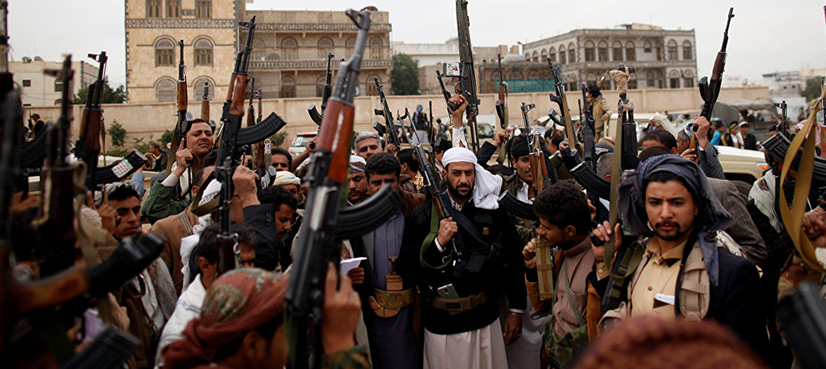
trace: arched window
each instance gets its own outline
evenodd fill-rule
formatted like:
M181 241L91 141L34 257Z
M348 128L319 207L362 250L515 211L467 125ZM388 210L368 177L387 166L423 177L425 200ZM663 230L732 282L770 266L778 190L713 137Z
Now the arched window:
M295 81L291 78L282 78L281 89L279 96L281 98L290 98L296 96L296 88Z
M282 59L289 60L298 60L298 42L293 38L289 37L284 39L281 43L282 55Z
M146 0L146 18L161 18L161 0Z
M635 61L636 59L636 54L635 45L633 42L629 41L626 44L626 60L631 61Z
M513 70L510 74L508 80L513 80L511 81L520 80L524 80L524 77L521 71L515 70Z
M669 74L669 80L670 88L674 89L679 88L680 88L680 73L676 71L672 70Z
M655 87L655 78L654 73L649 71L649 72L646 73L646 83L647 87L651 88Z
M693 58L693 50L691 42L689 40L685 40L683 43L683 59L686 60L692 60Z
M677 45L676 41L672 39L668 41L667 46L667 52L668 60L678 60L678 56Z
M62 99L57 99L54 101L54 105L56 106L58 106L62 105Z
M636 73L631 73L633 74L630 74L628 82L628 89L637 89L638 87L636 76Z
M367 96L377 96L379 95L379 91L378 87L375 82L375 80L379 77L375 75L372 75L367 78L365 82L366 86ZM378 79L380 84L382 83L381 79Z
M594 43L590 40L585 43L585 61L588 62L595 61L596 54L595 47Z
M379 38L372 38L370 41L370 51L371 59L382 59L383 49L382 44L382 40Z
M322 37L318 42L318 58L326 60L328 54L333 52L334 45L331 39L327 37Z
M540 80L541 78L541 74L539 71L532 69L528 71L527 79L530 80Z
M500 78L500 73L498 70L494 70L491 74L491 81L498 81L502 78ZM502 74L504 74L503 72Z
M354 51L356 42L356 38L352 37L346 40L345 45L346 52L345 53L345 58L347 59L351 58Z
M207 101L214 101L215 83L210 77L203 76L195 79L192 85L192 95L194 98L194 100L199 102L204 101L204 84L208 82L208 90Z
M540 55L540 62L545 62L547 59L547 51L546 49L542 49Z
M537 51L533 51L532 54L532 61L534 62L538 62L539 55L538 55Z
M608 61L608 45L606 41L600 41L598 45L598 53L597 51L599 61Z
M586 80L588 85L596 84L597 77L596 76L594 73L588 73L586 76Z
M575 44L571 43L568 46L568 59L569 63L575 63L576 61L576 49Z
M156 98L157 102L171 102L176 100L176 82L171 78L163 78L157 82L155 86Z
M155 55L156 67L165 66L170 66L174 65L175 43L172 39L164 38L157 41L155 45Z
M564 45L560 45L559 50L560 65L563 65L567 63L567 51Z
M613 60L616 61L622 61L623 59L623 55L622 44L618 41L614 41L612 45L612 52Z
M530 53L526 53L525 55L525 59L526 61L530 61Z
M195 59L195 66L211 66L213 63L213 45L210 39L202 38L195 41L194 45Z
M212 1L208 0L195 0L195 12L196 18L211 18Z
M685 70L683 73L683 87L686 88L693 88L695 79L693 72L690 70Z
M650 41L646 40L644 43L644 52L646 53L650 53L652 50L652 44Z
M551 47L549 51L549 56L553 62L554 63L556 63L557 62L556 49L557 48Z

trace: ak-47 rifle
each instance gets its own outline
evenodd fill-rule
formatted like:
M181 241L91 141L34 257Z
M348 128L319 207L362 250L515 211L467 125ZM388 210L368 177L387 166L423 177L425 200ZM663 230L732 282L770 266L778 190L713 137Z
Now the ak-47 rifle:
M774 103L775 106L780 108L781 112L780 119L776 127L777 128L777 132L789 138L790 135L789 130L789 126L787 118L787 105L784 99L780 104Z
M249 78L247 73L249 57L252 50L252 43L255 27L255 16L248 22L240 22L240 25L249 28L245 47L237 53L235 67L229 85L227 98L223 106L222 118L223 124L218 153L217 163L223 163L226 158L232 157L233 167L237 165L241 155L241 147L262 141L272 136L286 124L281 117L273 112L259 124L245 128L241 128L245 111L244 102Z
M394 122L393 116L387 102L386 97L382 89L383 86L376 77L374 81L378 89L382 109L375 109L374 113L377 116L383 116L385 119L384 135L385 133L387 142L395 145L397 149L401 149L401 143L398 136L397 127ZM374 127L377 131L381 131L381 130L374 122Z
M210 123L210 116L209 93L209 83L205 81L203 91L204 91L202 99L201 108L201 118L206 122Z
M327 270L327 263L333 261L336 266L340 257L340 245L335 238L342 185L347 179L350 150L350 139L352 135L355 111L353 101L356 91L371 20L369 11L360 12L350 9L345 12L359 29L354 52L350 59L342 63L337 74L335 89L324 112L315 152L311 154L308 180L310 185L305 214L306 221L299 234L299 245L296 249L295 266L286 292L287 308L286 317L288 334L293 340L290 351L290 362L295 369L307 367L307 357L304 351L308 346L306 340L308 319L312 314L313 340L312 364L316 368L321 368L323 351L321 328L325 277Z
M500 121L500 127L503 129L507 129L508 121L507 100L509 91L508 88L508 84L504 81L504 77L501 62L502 59L501 54L498 54L498 61L500 80L498 88L498 99L496 102L496 111ZM500 164L504 164L510 144L509 140L500 150L497 160Z
M441 74L441 72L437 70L436 72L437 76L437 80L439 81L441 91L445 99L447 105L447 109L449 117L452 116L452 112L458 108L459 106L449 101L451 97L451 93L446 90L443 79L447 76Z
M533 193L529 195L534 198L545 188L545 180L548 176L548 169L545 161L545 157L540 145L540 140L532 128L529 121L528 114L531 109L535 108L535 104L527 104L522 101L521 111L525 128L525 132L530 152L529 157L531 164Z
M552 93L549 96L551 101L559 105L560 110L559 114L565 119L565 134L569 147L573 148L577 148L576 134L572 124L570 111L565 95L565 88L560 76L560 71L554 67L553 60L549 57L547 60L554 82L554 88L556 95Z
M723 37L723 42L721 48L716 57L712 72L711 78L705 77L701 78L698 84L701 96L704 102L700 116L705 117L710 123L713 109L718 97L722 82L722 76L724 71L727 54L728 33L730 22L734 15L732 6L728 14L727 22ZM696 148L696 138L692 135L689 148ZM713 129L708 129L708 139L710 140L713 135ZM692 128L695 132L699 129L695 124Z
M233 191L232 176L234 170L234 166L231 157L226 157L219 168L214 169L220 173L219 177L222 177L221 197L218 217L220 222L221 230L220 234L218 235L219 247L218 276L236 267L235 247L237 243L238 235L231 232L231 228L230 211Z
M320 125L323 117L323 113L327 103L332 91L332 86L331 84L332 80L331 61L334 56L333 52L329 52L327 57L326 81L323 88L322 99L321 112L319 113L316 109L315 105L313 104L308 107L308 112L312 120L318 125Z
M171 173L173 164L175 163L174 154L178 151L181 139L185 138L190 128L189 120L187 120L188 100L188 96L186 74L187 67L184 61L184 43L182 39L178 43L180 50L180 59L178 69L177 92L177 122L174 129L169 154L171 159L167 161L167 173ZM191 168L186 172L191 179ZM183 143L185 149L187 144L185 139ZM191 199L191 188L189 191Z
M476 81L473 57L473 52L469 30L469 18L467 10L468 0L456 0L457 25L460 60L460 76L456 84L456 92L464 96L468 104L466 112L470 136L469 143L471 151L478 152L480 145L478 139L477 117L479 113L480 100L477 95Z
M250 78L249 101L248 109L246 117L246 126L251 127L255 125L256 121L256 117L254 104L255 100L255 78ZM257 161L258 160L257 145L250 148L249 153L252 157L252 160L250 164L250 169L255 170Z
M595 120L587 106L583 107L581 115L584 119L581 119L581 129L583 141L583 157L584 161L592 170L596 170L595 135ZM582 101L586 103L587 99L586 96L588 92L588 89L584 83L581 85L582 97Z
M88 56L99 63L99 72L96 82L89 86L86 104L82 114L79 138L76 144L76 157L84 162L87 166L86 187L89 191L94 191L96 187L95 180L95 172L97 168L98 156L101 148L100 141L102 116L103 112L100 106L100 104L105 82L104 76L108 58L104 50L99 54L89 54Z
M255 144L256 146L255 151L257 172L262 182L264 188L269 184L269 174L268 169L271 164L271 142L269 137ZM262 90L260 87L257 92L258 102L258 111L257 124L259 124L263 121L262 102Z

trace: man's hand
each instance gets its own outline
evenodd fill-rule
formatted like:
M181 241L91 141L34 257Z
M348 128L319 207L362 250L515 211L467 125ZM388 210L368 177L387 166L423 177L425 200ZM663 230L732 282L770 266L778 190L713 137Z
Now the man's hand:
M618 222L615 226L612 232L609 221L604 221L603 224L598 225L598 227L592 232L593 236L600 240L604 242L609 242L614 234L619 234L620 230L620 225ZM621 237L617 237L615 243L615 251L621 247Z
M457 109L450 112L453 119L453 126L458 128L462 128L462 116L467 108L468 104L467 100L461 95L457 94L452 96L449 100L450 103L457 105Z
M257 188L256 183L260 177L255 172L244 166L238 166L235 170L232 176L232 181L234 186L235 194L239 196L241 201L242 207L252 206L260 204L257 197Z
M363 283L365 276L365 270L362 268L355 268L350 270L347 274L347 275L350 279L353 285L360 285Z
M596 206L592 203L590 199L587 199L587 201L589 208L590 217L592 221L594 220L597 214L597 210Z
M184 147L185 137L183 140L182 138L177 151L175 154L176 159L177 167L175 171L176 176L180 178L184 172L191 164L193 159L193 155L190 149Z
M503 332L503 337L505 338L506 346L509 346L521 337L522 327L522 320L521 316L517 316L513 314L509 314L506 320L505 325Z
M696 149L692 149L690 148L683 151L684 152L680 156L684 158L696 162L694 163L698 162L698 156L696 153Z
M309 141L308 142L305 147L307 152L311 152L309 153L315 152L317 135L316 137Z
M698 129L694 132L694 137L696 137L697 145L703 149L706 149L708 142L709 144L708 136L708 132L710 125L709 121L703 116L699 116L695 118L693 123Z
M438 231L437 238L439 243L443 249L447 249L446 245L451 241L454 236L458 231L458 227L457 223L452 220L452 217L448 217L441 220Z
M807 213L803 216L802 227L807 236L812 242L814 247L822 247L826 248L826 211L819 206Z
M398 151L398 149L395 145L391 143L387 143L386 148L386 152L395 155Z
M359 295L353 290L351 282L347 276L341 276L341 280L338 284L338 273L332 263L329 263L325 286L322 325L322 342L325 353L330 354L335 352L349 349L355 345L354 334L361 310Z
M18 192L13 194L12 198L11 213L17 213L25 211L30 208L37 207L39 203L38 199L33 196L28 196L24 199L22 199L24 192Z
M602 121L605 122L609 122L610 118L610 114L607 113L602 116Z
M531 239L533 240L529 241L523 249L522 254L523 258L528 269L536 269L536 239Z
M102 228L106 230L109 235L113 234L116 227L117 219L117 211L113 208L107 204L103 204L96 210L101 218L101 224Z
M503 142L507 140L508 136L508 134L506 130L500 127L495 134L492 143L495 147L499 147Z

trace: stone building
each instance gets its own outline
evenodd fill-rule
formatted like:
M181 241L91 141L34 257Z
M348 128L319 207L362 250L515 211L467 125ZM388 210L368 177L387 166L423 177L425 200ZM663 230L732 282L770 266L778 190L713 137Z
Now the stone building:
M550 57L561 69L561 76L568 89L579 89L580 83L595 83L608 71L616 68L621 63L637 69L629 82L630 89L675 88L689 88L696 87L697 79L695 34L693 30L664 30L659 27L634 23L626 25L620 29L578 29L556 36L524 44L523 55L526 60L535 63L546 63L546 58ZM608 88L615 88L612 80Z
M61 104L63 84L55 76L44 73L45 70L61 70L63 61L44 61L38 57L33 60L24 56L23 61L15 61L9 62L9 70L13 75L14 82L21 86L21 99L24 106L48 106ZM72 67L74 74L72 95L76 94L82 89L94 83L97 79L98 67L83 60L73 60Z
M257 26L249 66L250 76L256 78L256 87L261 87L265 98L321 96L319 84L323 85L326 66L326 53L331 50L335 55L333 69L339 65L335 60L349 57L358 31L343 11L247 11L246 6L254 0L126 0L125 10L126 36L126 82L129 101L133 103L169 102L175 100L180 53L177 42L183 40L190 101L202 101L204 81L211 86L209 100L223 101L226 94L237 51L245 43L247 30L238 23L255 16ZM366 93L375 93L375 85L366 82L376 76L389 88L389 74L392 64L389 46L389 34L391 30L388 13L372 8L372 25L361 76Z

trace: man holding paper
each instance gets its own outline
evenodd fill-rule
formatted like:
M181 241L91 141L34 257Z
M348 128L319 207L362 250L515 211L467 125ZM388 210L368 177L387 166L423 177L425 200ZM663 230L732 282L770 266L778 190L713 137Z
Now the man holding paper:
M413 303L415 299L415 288L412 280L404 280L396 271L395 263L401 248L405 225L405 218L409 212L426 200L424 195L406 192L400 189L401 164L396 157L388 153L376 153L369 157L364 170L370 194L375 194L386 184L400 195L403 205L401 211L375 230L359 238L349 240L355 257L367 257L367 260L347 274L352 277L361 268L362 284L353 286L361 295L363 312L369 339L371 357L374 368L420 368L421 360L413 327Z

